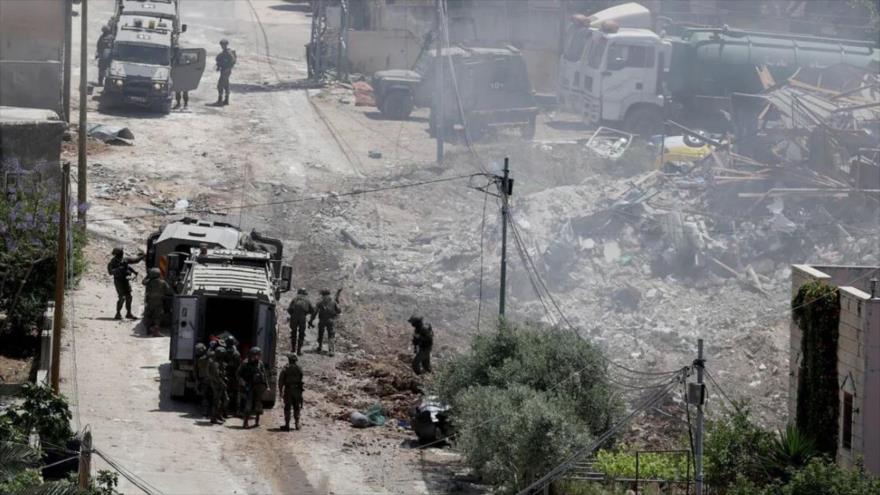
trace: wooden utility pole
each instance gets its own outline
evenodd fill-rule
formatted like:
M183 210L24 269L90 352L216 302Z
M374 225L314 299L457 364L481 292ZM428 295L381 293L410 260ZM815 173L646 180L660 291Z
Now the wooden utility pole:
M81 0L80 16L81 20L81 43L80 66L79 111L78 154L77 195L77 217L82 227L85 227L86 215L86 210L85 206L87 193L87 155L86 151L87 139L87 100L88 66L87 18L88 0Z
M509 177L509 158L504 158L504 165L503 174L499 186L499 190L502 201L502 238L501 261L499 304L499 316L504 319L505 313L506 295L507 263L507 235L509 216L509 209L508 202L509 196L512 192L512 182Z
M62 104L63 118L65 122L71 123L70 105L70 101L72 57L72 0L64 0L64 34L65 38L63 55L63 59L62 100Z
M436 84L436 93L434 97L434 107L431 112L434 117L434 127L436 142L436 163L442 163L444 155L444 132L445 128L444 117L444 92L443 55L444 21L443 0L435 0L436 6L436 51L435 62Z
M90 483L91 462L92 444L92 434L88 428L84 433L82 442L80 447L79 458L78 487L81 489L88 490Z
M70 162L65 162L63 166L63 173L60 198L56 265L54 313L53 324L52 355L50 373L50 381L52 389L55 393L59 393L61 330L63 322L64 295L66 278L67 234L69 182L70 178Z

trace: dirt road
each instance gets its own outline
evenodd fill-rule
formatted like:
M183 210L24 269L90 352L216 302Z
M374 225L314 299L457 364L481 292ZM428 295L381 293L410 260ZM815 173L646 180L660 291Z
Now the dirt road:
M74 405L76 427L91 427L96 447L145 481L158 493L423 493L445 490L451 458L443 452L425 452L409 448L409 434L387 427L380 432L355 430L337 419L349 404L368 403L363 381L336 370L344 360L365 356L343 329L341 352L333 359L308 353L301 361L307 375L303 432L284 433L276 430L282 422L280 406L265 415L261 429L241 430L239 420L230 420L223 426L212 426L200 416L197 405L169 400L168 338L147 338L139 324L112 320L115 295L105 268L111 248L119 244L131 253L143 248L147 234L170 218L157 214L174 209L174 203L185 198L192 209L209 209L244 229L257 228L283 240L295 268L296 283L313 290L342 283L341 260L333 247L339 240L324 224L340 206L334 202L294 203L244 209L223 209L243 204L275 202L360 185L371 175L386 175L385 164L351 162L311 103L306 92L293 84L304 77L303 47L310 31L305 4L276 1L188 1L182 2L185 45L207 47L210 63L199 89L190 95L189 109L162 116L122 108L99 114L97 101L89 100L89 122L130 127L136 137L132 146L103 147L89 158L89 269L70 297L63 361L64 391ZM221 38L228 38L239 59L232 78L231 104L227 107L210 106L216 97L212 60ZM112 1L90 1L90 41L111 14ZM121 478L120 490L131 494L139 491L131 482ZM135 313L141 312L141 284L135 283ZM282 321L281 350L287 346L286 323ZM97 67L89 66L89 81L96 81Z

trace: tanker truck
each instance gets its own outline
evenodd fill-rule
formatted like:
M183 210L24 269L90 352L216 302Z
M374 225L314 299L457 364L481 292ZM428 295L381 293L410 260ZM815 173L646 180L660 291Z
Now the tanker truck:
M558 99L561 107L582 115L587 123L597 125L601 122L645 136L661 132L664 120L671 119L714 132L724 132L729 126L724 111L731 93L760 93L768 82L782 82L803 67L822 68L840 64L849 64L864 68L880 67L878 47L872 42L740 30L727 28L667 26L662 30L654 25L655 20L648 9L636 3L628 3L601 11L591 16L574 15L568 27L559 66L559 84ZM664 34L675 31L675 36Z
M229 224L188 218L168 224L148 238L146 260L147 268L157 267L176 292L170 301L171 324L169 358L171 363L170 396L177 399L195 395L197 388L195 376L195 345L231 335L237 339L240 354L245 357L250 347L259 346L262 350L262 358L269 373L269 385L263 398L264 407L274 407L276 385L275 356L277 335L276 314L280 295L291 288L292 268L282 264L283 248L281 241L264 236L255 231L248 234Z

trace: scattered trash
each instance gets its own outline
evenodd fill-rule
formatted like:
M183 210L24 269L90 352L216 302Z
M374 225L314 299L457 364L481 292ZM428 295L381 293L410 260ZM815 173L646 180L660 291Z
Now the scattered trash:
M438 397L434 396L428 396L416 407L411 411L412 427L417 436L422 443L429 443L439 441L449 436L453 433L451 422L448 417L449 410L449 406L440 402Z
M362 106L375 107L376 105L373 94L373 88L366 82L362 81L358 81L353 84L355 101L355 106Z
M607 127L599 127L593 134L587 142L586 147L601 157L612 160L616 160L622 157L632 142L635 135Z
M373 426L382 426L385 424L386 420L381 404L374 404L364 412L354 411L350 414L349 420L352 426L358 428L365 428Z
M89 126L87 132L88 136L95 138L109 144L131 144L131 142L134 138L134 134L126 127L111 126L102 124L94 124Z
M189 201L186 199L180 199L175 202L174 206L174 210L177 211L182 211L186 210L189 206Z

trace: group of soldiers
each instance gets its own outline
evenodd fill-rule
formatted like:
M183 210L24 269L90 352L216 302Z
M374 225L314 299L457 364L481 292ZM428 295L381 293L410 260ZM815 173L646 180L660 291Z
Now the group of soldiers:
M172 288L161 276L159 268L150 268L142 282L145 288L144 323L151 336L161 336L160 329L166 320L165 309L165 299L175 293ZM116 312L114 317L117 321L122 319L121 311L124 305L127 319L138 319L132 312L132 292L130 278L138 273L130 266L143 260L145 255L141 253L136 256L126 257L121 247L115 247L112 252L112 257L107 267L108 273L112 276L117 294Z
M335 352L335 326L336 320L341 313L339 302L339 297L341 293L341 289L337 292L335 297L331 297L329 289L324 289L320 291L321 298L314 306L309 299L307 289L300 288L288 307L289 322L291 331L291 351L302 356L302 350L305 340L306 327L313 328L316 317L319 321L318 326L317 353L322 353L325 332L327 337L329 355L333 356Z
M215 70L219 72L219 76L217 86L218 98L214 106L229 105L230 77L237 60L237 53L229 47L228 39L221 39L219 43L221 50L215 58ZM101 27L102 32L97 41L95 58L98 62L99 73L98 78L98 85L103 86L106 75L112 60L113 43L115 38L109 24ZM174 109L180 109L182 100L184 109L188 108L188 91L175 91L175 102ZM173 58L176 64L179 54L175 53Z

